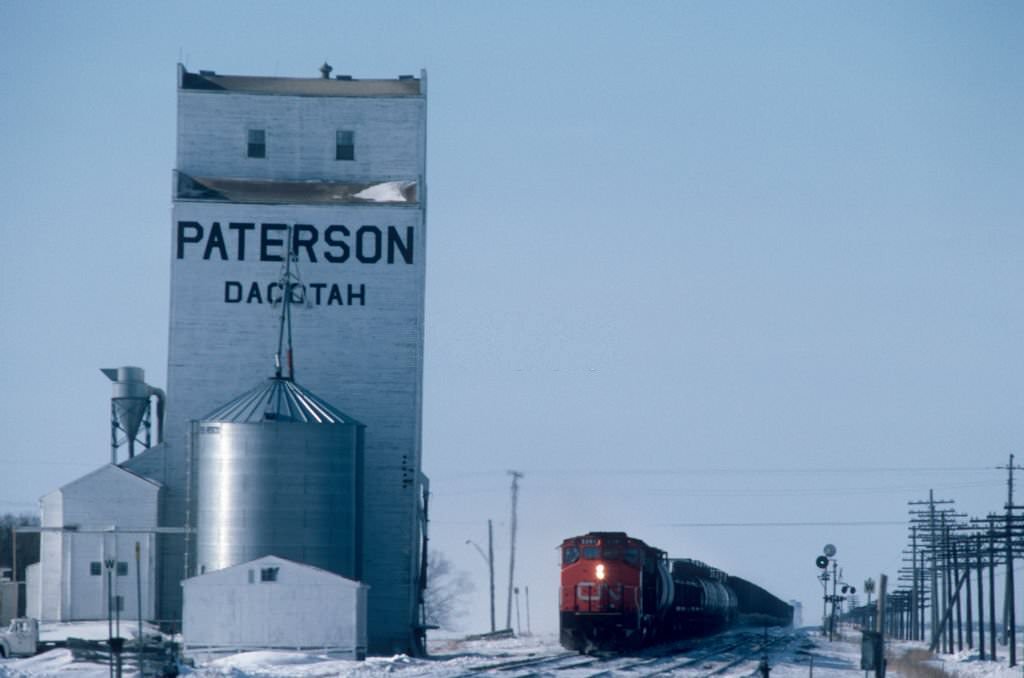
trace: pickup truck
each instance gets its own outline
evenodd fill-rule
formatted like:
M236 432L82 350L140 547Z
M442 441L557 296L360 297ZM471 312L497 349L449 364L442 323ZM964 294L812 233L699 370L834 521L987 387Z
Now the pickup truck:
M37 653L39 638L38 620L30 618L17 618L12 620L9 628L5 631L0 631L0 658L31 656Z

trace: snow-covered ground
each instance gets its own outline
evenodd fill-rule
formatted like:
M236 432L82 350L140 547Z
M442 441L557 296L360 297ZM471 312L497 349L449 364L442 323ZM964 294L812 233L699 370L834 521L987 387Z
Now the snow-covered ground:
M418 659L400 655L392 657L371 657L363 662L333 659L313 654L290 652L248 652L199 664L194 669L184 668L182 674L196 678L317 678L331 676L370 678L376 676L452 676L510 659L557 655L564 652L554 636L534 636L491 641L468 641L456 639L433 640L430 644L431 659ZM851 631L832 643L807 628L799 642L791 643L782 655L772 657L772 678L803 678L809 675L813 660L813 675L819 677L863 675L859 668L860 633ZM965 678L1017 678L1022 667L1008 668L1004 656L1002 662L979 661L975 652L925 659L913 655L925 655L924 648L921 643L889 643L890 677L911 678L947 675ZM0 660L0 678L41 678L45 676L67 675L83 678L105 678L109 668L104 664L73 662L69 650L57 649L31 658ZM79 637L106 637L106 625L102 629L80 624L69 631L58 628L47 628L44 633L52 638L63 633ZM721 674L733 678L749 676L753 667L748 663ZM135 675L135 667L125 666L125 676ZM586 671L575 671L565 675L586 675ZM675 675L689 675L682 670Z

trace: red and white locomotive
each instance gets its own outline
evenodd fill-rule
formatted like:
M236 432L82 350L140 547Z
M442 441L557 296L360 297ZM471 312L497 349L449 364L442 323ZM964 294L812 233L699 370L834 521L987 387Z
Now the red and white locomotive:
M668 558L666 553L622 532L593 532L564 540L561 547L560 640L565 648L582 652L605 649L621 649L716 632L729 626L745 615L756 615L760 623L786 625L792 622L792 607L755 585L694 560Z

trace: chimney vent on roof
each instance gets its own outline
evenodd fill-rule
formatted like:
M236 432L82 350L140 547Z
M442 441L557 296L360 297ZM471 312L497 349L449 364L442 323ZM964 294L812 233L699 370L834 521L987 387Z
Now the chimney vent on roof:
M319 69L322 75L322 79L330 79L330 74L333 69L329 64L325 61L323 65Z
M349 81L353 80L353 76L349 75L338 75L334 77L336 78L334 79L344 81Z
M200 70L198 75L205 76L214 76L216 75L215 71L211 70Z
M414 79L414 75L399 75L398 78L400 80L410 80Z

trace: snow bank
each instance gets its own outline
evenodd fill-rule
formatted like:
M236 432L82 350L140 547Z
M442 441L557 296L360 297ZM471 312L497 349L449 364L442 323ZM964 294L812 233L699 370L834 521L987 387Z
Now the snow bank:
M71 652L65 649L55 649L42 654L27 658L0 661L0 678L39 678L62 675L73 675L79 678L101 678L110 674L107 665L100 666L95 664L73 664Z
M183 678L321 678L334 677L370 678L400 674L404 678L416 678L428 676L451 677L500 661L528 656L552 656L564 652L553 635L485 641L467 641L454 638L432 639L430 643L431 659L421 659L400 655L389 657L371 657L363 662L331 658L321 654L286 651L255 651L223 657L183 670ZM807 678L812 661L815 678L846 678L860 674L860 632L847 630L833 643L808 627L782 651L771 656L772 678ZM948 656L928 656L922 643L889 642L887 648L892 659L889 675L895 678L927 678L941 673L962 678L1018 678L1021 668L1007 668L1004 649L1001 662L981 661L974 651ZM31 658L0 661L0 678L40 678L52 676L71 676L75 678L107 678L107 664L73 663L69 650L58 649ZM747 678L755 666L747 661L723 673L726 678ZM135 674L130 661L126 666L126 676ZM909 664L898 659L912 654ZM107 631L102 624L103 638Z

